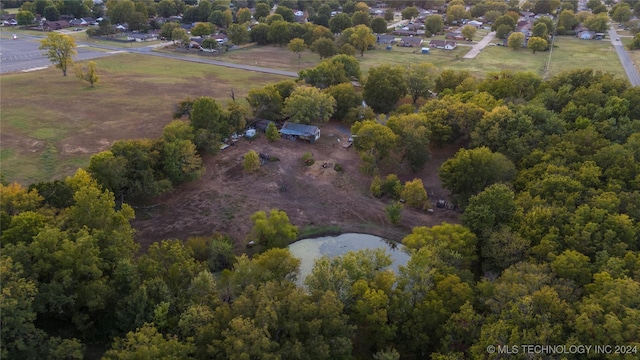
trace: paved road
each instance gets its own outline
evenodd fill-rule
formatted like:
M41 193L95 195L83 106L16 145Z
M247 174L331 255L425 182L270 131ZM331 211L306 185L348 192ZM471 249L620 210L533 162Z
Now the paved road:
M282 70L255 66L238 64L215 60L204 57L156 52L152 50L156 47L171 44L170 43L151 45L147 47L136 47L128 48L91 43L77 42L78 46L77 52L78 52L77 60L87 60L123 52L135 53L179 60L213 65L290 77L299 77L296 72ZM4 38L0 39L0 73L4 73L34 70L47 67L51 65L50 61L38 49L40 36L26 35L20 36L18 40L13 40ZM107 52L96 51L88 49L89 46L94 48L98 48L108 50Z
M31 36L27 37L21 37L16 40L5 38L0 38L0 73L6 73L22 71L31 71L37 69L46 68L51 65L50 61L46 57L42 55L42 51L38 49L40 38ZM114 51L106 52L92 50L83 46L77 48L77 60L88 60L106 56L112 55Z
M494 39L496 33L493 31L494 32L489 32L484 38L472 47L473 48L462 57L465 59L472 59L476 57L480 52L483 49Z
M616 32L615 28L612 25L609 30L609 35L610 39L619 57L623 67L632 86L640 86L640 75L634 63L630 57L621 41L617 40L619 36Z

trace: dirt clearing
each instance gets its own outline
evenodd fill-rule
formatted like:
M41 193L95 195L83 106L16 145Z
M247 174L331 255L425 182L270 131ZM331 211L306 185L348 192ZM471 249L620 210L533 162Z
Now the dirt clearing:
M444 222L457 223L459 214L451 210L434 208L434 214L404 208L400 226L394 226L387 222L384 208L389 200L375 198L370 195L369 188L372 177L359 173L360 158L354 148L346 149L342 146L349 136L348 127L334 123L321 126L322 135L319 141L314 144L299 140L288 140L283 138L275 142L268 142L263 134L253 141L242 139L215 156L205 159L206 173L198 180L184 185L165 195L154 200L155 207L149 211L138 210L134 226L137 230L136 236L144 251L153 241L175 238L184 240L189 237L210 235L217 232L229 234L236 242L239 251L244 245L244 241L252 226L250 216L257 211L277 208L285 211L293 224L299 227L338 228L343 232L359 232L377 235L394 240L399 240L417 226L430 226ZM455 153L457 145L446 148L432 150L432 159L424 170L416 174L409 172L397 173L401 180L406 181L418 177L422 179L433 201L448 196L437 177L437 170L441 163ZM251 149L279 159L265 164L256 173L246 174L242 167L242 156ZM311 166L305 166L301 159L304 152L311 152L316 162ZM343 171L335 171L334 164L341 164Z

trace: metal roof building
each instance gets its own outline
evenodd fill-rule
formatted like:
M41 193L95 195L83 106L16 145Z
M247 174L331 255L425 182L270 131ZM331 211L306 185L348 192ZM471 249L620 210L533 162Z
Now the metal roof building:
M293 137L297 137L302 138L308 140L312 143L319 139L320 135L320 129L315 126L293 123L289 122L285 122L280 131L281 134L286 136Z

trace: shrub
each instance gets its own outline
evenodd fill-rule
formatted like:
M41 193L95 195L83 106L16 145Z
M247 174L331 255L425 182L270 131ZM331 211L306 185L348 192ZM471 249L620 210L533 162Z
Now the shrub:
M246 172L253 172L257 170L260 166L260 160L257 152L253 151L255 150L251 150L244 155L243 167Z
M401 193L402 197L406 202L409 206L420 209L427 209L428 199L427 193L424 188L423 183L421 179L415 179L405 183L404 187Z
M375 175L370 186L370 190L372 195L375 197L379 198L383 196L382 187L382 179Z
M314 160L311 152L305 152L302 157L303 163L306 165L304 166L309 166L313 165L315 161Z
M403 205L400 203L396 201L394 201L385 207L385 212L390 222L395 225L399 224L401 217L401 213L403 209Z
M270 122L267 127L266 130L266 136L269 141L275 141L279 139L280 135L274 123Z
M383 195L387 195L394 199L398 199L402 191L402 185L397 175L393 174L389 174L381 185Z

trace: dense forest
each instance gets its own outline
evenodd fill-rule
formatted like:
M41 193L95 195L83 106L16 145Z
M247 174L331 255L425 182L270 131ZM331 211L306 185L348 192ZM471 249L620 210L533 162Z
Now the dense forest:
M463 211L461 223L416 228L402 240L412 258L397 274L390 270L390 257L382 251L362 251L319 260L301 288L296 283L299 261L285 248L299 233L282 211L258 212L250 219L256 225L246 240L255 240L259 246L255 255L234 254L232 240L222 234L183 240L161 239L140 255L131 226L134 210L120 199L133 198L137 183L147 175L159 185L184 182L195 168L174 169L164 160L180 148L205 155L211 134L197 127L199 107L218 106L209 100L185 101L181 106L192 122L171 122L162 139L139 143L137 147L152 149L147 153L134 152L133 141L120 142L109 152L98 154L89 167L62 181L35 184L27 188L14 184L1 185L1 358L6 359L78 359L82 358L129 359L191 358L206 359L424 359L502 358L505 354L487 352L491 346L550 345L622 345L631 355L616 355L609 358L637 358L640 335L640 90L606 74L581 69L545 81L529 73L501 73L477 81L464 72L444 71L433 82L439 96L430 98L415 112L402 105L385 121L361 120L352 126L363 161L362 170L384 177L377 164L392 156L419 169L428 159L428 147L460 141L468 144L442 165L438 174ZM149 175L133 169L152 155L159 159ZM107 174L100 164L121 164L123 172ZM567 359L585 358L585 353L562 354ZM201 135L197 146L190 140L194 131ZM233 109L219 111L232 120ZM532 358L520 349L517 358ZM602 358L591 351L589 358Z

